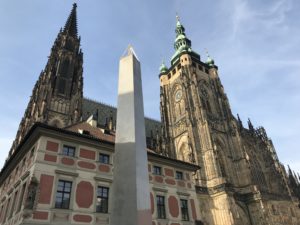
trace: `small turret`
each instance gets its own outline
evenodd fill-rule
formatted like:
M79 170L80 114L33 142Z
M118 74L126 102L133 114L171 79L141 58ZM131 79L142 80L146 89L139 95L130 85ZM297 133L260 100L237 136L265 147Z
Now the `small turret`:
M249 117L248 119L248 127L250 132L253 133L254 133L255 129L254 131L254 127Z
M98 108L95 113L94 113L88 118L86 122L90 124L91 126L96 127L97 127L98 123L98 121L99 113Z
M243 124L239 116L239 114L237 114L238 126L239 130L242 130L243 126Z
M108 128L111 132L114 128L113 117L113 114L111 110L110 112L110 116L108 120Z
M299 181L297 176L295 172L296 171L293 171L293 175L295 180L297 184L298 185L299 185Z
M165 64L163 60L162 63L159 69L160 70L160 74L166 74L168 71L168 69Z
M209 67L214 67L214 62L213 58L211 58L207 50L206 51L207 56L206 65L207 63Z

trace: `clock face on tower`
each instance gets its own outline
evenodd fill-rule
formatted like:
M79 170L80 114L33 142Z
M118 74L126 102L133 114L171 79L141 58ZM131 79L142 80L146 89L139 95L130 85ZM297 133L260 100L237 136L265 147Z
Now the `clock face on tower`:
M181 100L182 96L182 90L180 89L176 91L175 96L175 101L177 102Z

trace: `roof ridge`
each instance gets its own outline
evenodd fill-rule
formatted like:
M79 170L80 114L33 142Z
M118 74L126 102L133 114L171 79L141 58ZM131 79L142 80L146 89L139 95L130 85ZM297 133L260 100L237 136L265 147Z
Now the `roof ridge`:
M101 104L105 106L107 106L113 108L117 110L117 107L110 104L106 103L93 99L89 97L83 97L83 99L89 101L93 102L97 104ZM152 118L147 116L143 116L145 117L145 119L154 121L160 123L161 123L161 121L157 119Z
M110 104L106 103L93 99L89 97L83 97L83 99L94 102L94 103L101 104L107 106L108 106L117 110L117 107Z

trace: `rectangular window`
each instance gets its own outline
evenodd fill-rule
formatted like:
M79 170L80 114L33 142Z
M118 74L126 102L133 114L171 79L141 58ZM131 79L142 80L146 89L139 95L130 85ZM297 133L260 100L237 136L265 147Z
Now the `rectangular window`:
M71 196L72 182L61 180L59 180L58 185L57 191L56 195L55 208L65 209L69 209L70 199Z
M156 197L157 205L157 217L160 219L164 219L166 218L165 207L165 198L166 197L162 196L157 195Z
M18 165L15 170L15 176L17 176L18 175L19 167Z
M26 158L25 156L22 162L22 164L23 170L25 168L26 164Z
M97 199L96 208L96 212L104 213L108 213L108 200L109 192L109 188L105 187L98 186L97 191Z
M109 157L109 155L100 153L99 156L99 161L100 163L109 164L110 155Z
M75 155L75 147L66 145L64 145L63 148L62 154L66 156L74 157Z
M24 185L23 183L22 189L20 193L20 195L18 205L17 211L18 213L21 209L23 201L25 191L26 187L26 182Z
M181 199L180 202L181 208L182 220L187 221L189 220L188 205L188 201L184 199Z
M161 167L157 166L153 166L153 174L158 175L162 175L161 171Z
M15 204L18 192L17 190L14 195L13 202L12 200L12 205L10 211L9 218L11 218L13 214L15 208Z
M293 209L294 208L290 208L291 213L292 217L295 217L295 213Z
M8 199L8 201L6 205L6 209L4 215L3 219L4 217L4 221L7 221L8 217L6 216L9 211L10 205L10 199Z
M179 171L176 171L176 179L181 180L183 180L183 173Z
M0 225L2 222L2 216L4 215L2 215L4 212L4 205L2 205L0 213Z
M34 155L34 150L36 149L32 148L30 154L31 159Z

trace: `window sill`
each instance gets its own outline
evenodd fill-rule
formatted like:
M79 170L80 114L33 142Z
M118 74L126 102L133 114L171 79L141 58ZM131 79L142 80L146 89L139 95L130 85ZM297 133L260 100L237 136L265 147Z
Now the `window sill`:
M73 209L68 208L70 209L56 208L51 208L51 210L58 212L69 213L73 211Z
M73 156L65 155L61 153L60 153L57 155L64 157L72 158L77 159L79 158L77 156Z
M162 174L158 174L152 173L153 177L154 176L166 177Z
M160 222L168 222L170 220L167 218L157 218L156 220Z
M94 212L94 214L101 215L106 216L104 215L110 216L110 213L108 211L107 213L101 212Z

